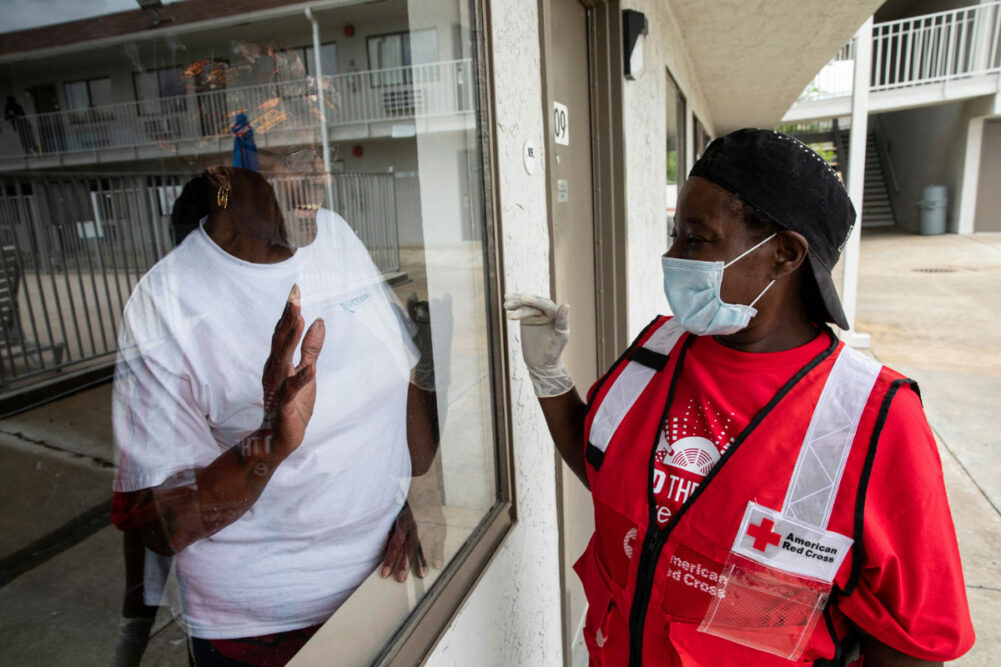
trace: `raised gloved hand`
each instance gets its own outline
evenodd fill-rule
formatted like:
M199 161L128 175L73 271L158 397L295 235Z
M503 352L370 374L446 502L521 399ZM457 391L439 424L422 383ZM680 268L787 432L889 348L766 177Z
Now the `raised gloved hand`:
M569 304L558 305L548 298L532 295L512 294L505 297L504 304L508 319L520 322L522 352L536 395L541 398L559 396L571 390L575 384L562 362L561 354L569 339Z

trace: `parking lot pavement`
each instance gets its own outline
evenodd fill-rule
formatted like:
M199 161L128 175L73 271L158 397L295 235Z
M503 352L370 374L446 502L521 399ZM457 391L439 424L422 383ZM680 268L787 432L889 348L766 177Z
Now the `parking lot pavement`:
M863 230L856 329L871 336L873 353L879 360L918 381L929 422L938 437L946 484L959 543L977 640L971 652L951 664L973 667L997 665L1001 647L1001 581L1001 442L996 421L1001 393L1001 312L997 305L1001 287L1001 234L919 236L894 229Z

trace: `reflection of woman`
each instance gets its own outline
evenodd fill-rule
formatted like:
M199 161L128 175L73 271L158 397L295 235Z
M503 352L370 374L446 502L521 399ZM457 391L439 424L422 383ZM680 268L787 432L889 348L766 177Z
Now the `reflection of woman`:
M256 171L214 167L187 188L183 194L206 213L205 221L140 281L123 314L113 419L121 459L113 515L118 528L140 531L144 545L158 553L174 554L186 624L196 664L284 664L381 561L390 531L412 536L403 505L412 471L424 472L434 451L433 397L408 382L416 354L394 298L359 240L338 215L301 200L287 215L279 210L271 185ZM297 250L289 245L286 221L293 217L316 228L314 242ZM396 578L406 577L407 557L395 563Z

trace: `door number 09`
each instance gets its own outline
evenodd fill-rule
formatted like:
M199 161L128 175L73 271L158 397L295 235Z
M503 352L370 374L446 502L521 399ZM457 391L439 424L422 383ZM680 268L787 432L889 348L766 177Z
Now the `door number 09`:
M553 120L554 138L556 143L562 145L569 145L569 131L568 110L566 106L557 102L553 102Z

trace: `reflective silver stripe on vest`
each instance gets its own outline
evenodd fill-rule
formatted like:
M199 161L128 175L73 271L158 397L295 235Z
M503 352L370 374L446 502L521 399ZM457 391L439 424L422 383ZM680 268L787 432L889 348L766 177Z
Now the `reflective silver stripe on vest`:
M613 435L632 406L657 372L653 369L630 360L609 389L599 406L591 425L589 443L604 453ZM659 327L641 347L665 356L669 354L684 332L681 326L671 319Z
M882 367L880 363L845 345L836 360L825 384L812 417L791 478L782 510L782 514L823 530L827 528L836 496L861 415Z

